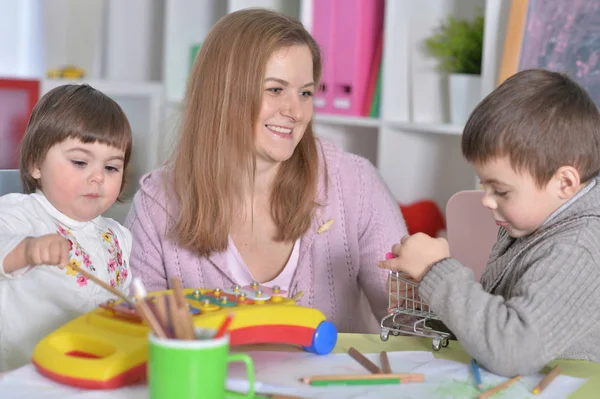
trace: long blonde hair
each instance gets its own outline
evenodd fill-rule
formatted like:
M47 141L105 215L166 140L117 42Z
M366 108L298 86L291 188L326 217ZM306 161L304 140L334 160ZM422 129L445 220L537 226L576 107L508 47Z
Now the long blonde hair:
M171 231L172 240L204 257L226 249L231 226L242 205L244 179L252 181L255 170L255 155L254 136L263 94L263 82L268 59L277 50L294 45L307 45L312 55L314 81L319 82L321 74L321 59L318 45L300 22L275 12L262 9L245 9L227 15L217 22L208 34L195 60L188 84L184 104L179 141L172 159L171 180L175 203L178 207L176 220ZM311 122L290 159L282 163L272 186L270 198L271 214L277 228L276 241L294 241L307 231L315 205L318 165L318 156Z

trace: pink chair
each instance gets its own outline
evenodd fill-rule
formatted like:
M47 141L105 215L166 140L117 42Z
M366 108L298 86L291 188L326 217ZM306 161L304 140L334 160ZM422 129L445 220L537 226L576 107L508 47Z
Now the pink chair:
M477 280L481 277L486 265L491 249L497 238L498 228L493 219L490 211L483 206L481 202L483 191L479 190L468 190L455 193L448 201L446 207L446 214L447 236L451 256L459 261L465 266L472 269Z

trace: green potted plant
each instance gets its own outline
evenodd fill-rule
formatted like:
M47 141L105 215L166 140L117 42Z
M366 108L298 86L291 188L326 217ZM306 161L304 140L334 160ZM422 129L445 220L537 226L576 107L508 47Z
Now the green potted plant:
M453 16L446 18L431 36L425 39L424 44L425 53L439 60L438 70L449 75L450 113L451 123L461 125L465 123L469 115L481 98L481 69L483 48L484 26L484 16L478 16L472 20L459 19Z

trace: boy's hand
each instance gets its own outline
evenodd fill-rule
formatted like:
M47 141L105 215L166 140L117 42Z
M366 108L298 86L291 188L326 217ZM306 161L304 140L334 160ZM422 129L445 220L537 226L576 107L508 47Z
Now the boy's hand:
M62 268L69 263L71 246L68 240L58 234L50 234L39 237L26 239L24 249L26 264L29 265L56 265Z
M395 258L379 262L378 267L386 269L404 272L416 281L420 281L433 264L445 258L449 257L449 249L447 241L443 238L433 238L423 233L417 233L411 236L404 236L399 244L395 244L392 248Z

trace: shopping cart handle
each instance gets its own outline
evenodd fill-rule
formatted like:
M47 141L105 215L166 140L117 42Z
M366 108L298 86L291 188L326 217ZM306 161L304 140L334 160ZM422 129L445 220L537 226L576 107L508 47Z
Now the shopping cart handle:
M385 255L386 260L392 259L396 257L392 252L390 252L386 253L386 257Z

